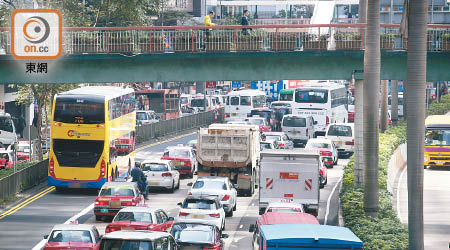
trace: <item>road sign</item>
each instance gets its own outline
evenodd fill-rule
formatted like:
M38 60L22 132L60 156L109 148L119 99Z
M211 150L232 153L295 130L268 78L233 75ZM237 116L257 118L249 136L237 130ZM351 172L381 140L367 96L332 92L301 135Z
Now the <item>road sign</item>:
M218 82L214 81L207 81L206 84L206 89L216 89L216 83Z
M241 81L232 81L232 87L230 88L235 89L241 88L242 84L241 85Z
M267 96L273 98L273 100L278 100L278 95L281 90L282 88L283 90L283 81L252 81L251 84L251 88L254 89L260 90L266 92Z

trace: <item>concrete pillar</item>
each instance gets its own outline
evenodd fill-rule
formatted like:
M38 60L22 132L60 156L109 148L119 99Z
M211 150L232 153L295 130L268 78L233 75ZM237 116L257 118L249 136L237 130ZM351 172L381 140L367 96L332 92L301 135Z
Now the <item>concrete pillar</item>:
M395 127L397 125L398 119L398 84L397 80L391 80L391 117L392 123Z
M383 132L387 130L388 126L388 81L386 80L382 80L381 83L381 105L380 124L380 128L381 132Z
M363 181L364 179L363 173L364 175L363 164L363 80L355 80L355 106L354 129L355 129L354 133L355 137L354 168L354 185L362 187L364 183Z

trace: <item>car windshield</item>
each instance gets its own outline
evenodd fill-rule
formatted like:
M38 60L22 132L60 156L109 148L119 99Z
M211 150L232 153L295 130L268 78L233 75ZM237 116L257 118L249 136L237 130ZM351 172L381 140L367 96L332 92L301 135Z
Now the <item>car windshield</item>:
M211 227L207 227L202 225L198 227L202 227L200 229L190 228L188 230L184 229L184 231L182 226L180 225L176 225L172 231L172 234L175 240L180 242L201 243L205 243L209 244L213 243L214 239L214 232Z
M101 190L100 195L109 195L126 196L134 196L134 192L132 188L133 187L124 187L116 186L114 187L103 187Z
M144 163L143 166L143 171L168 171L168 169L167 165L163 164L148 163Z
M194 107L202 107L206 106L204 104L204 99L192 99L191 102L191 106Z
M249 119L247 120L251 123L249 124L256 125L264 125L264 120L262 119Z
M328 99L328 91L326 90L297 90L295 94L295 102L300 103L327 103Z
M275 135L267 135L266 137L266 141L274 141L281 140L281 136Z
M128 221L137 222L148 223L152 223L152 214L148 212L120 212L114 217L114 221Z
M450 129L427 129L426 132L425 141L425 145L428 146L450 146Z
M180 99L181 103L186 104L188 103L188 97L181 97Z
M137 112L136 115L136 119L139 120L147 120L147 114L144 112Z
M226 183L219 181L204 181L200 180L195 182L192 188L195 189L202 189L202 188L210 190L210 189L217 190L227 190L227 186Z
M184 202L183 207L183 208L194 209L215 210L217 209L217 208L214 200L210 200L194 199L188 199Z
M330 148L330 144L326 143L313 142L311 143L307 143L307 146L305 147L310 148Z
M29 145L19 145L19 147L17 151L20 152L29 152L30 148Z
M184 149L175 148L171 149L167 150L169 151L164 152L164 156L175 157L189 157L189 151L188 149Z
M13 126L12 119L9 117L0 117L0 130L6 131L9 132L13 132Z
M249 96L241 96L240 99L240 105L243 106L250 106L251 104L251 97Z
M290 127L306 127L306 118L300 117L285 117L283 120L283 126Z
M272 149L271 144L269 143L260 143L260 151L263 151L265 149Z
M352 130L350 126L338 125L331 125L328 131L328 135L331 136L340 136L351 137L352 135Z
M86 230L53 230L49 238L48 242L80 242L91 243L93 242L91 236L90 231Z
M103 239L101 244L99 250L153 250L152 243L151 241L136 240L118 239Z

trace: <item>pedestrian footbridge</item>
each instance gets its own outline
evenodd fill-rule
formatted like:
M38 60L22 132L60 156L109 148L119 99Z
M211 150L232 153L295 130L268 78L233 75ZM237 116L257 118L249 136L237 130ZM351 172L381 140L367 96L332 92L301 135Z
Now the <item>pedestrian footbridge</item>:
M297 24L293 25L261 25L249 26L252 30L252 35L246 35L241 32L243 26L216 26L208 32L201 26L143 27L69 27L63 29L63 53L59 59L48 61L47 73L33 74L26 73L25 66L28 60L16 60L11 55L10 33L8 28L0 28L0 83L56 83L171 81L250 80L296 79L312 80L331 79L350 79L355 71L360 73L363 68L365 24ZM380 47L381 51L381 79L406 79L406 61L408 41L398 33L399 25L381 25ZM450 80L450 25L429 25L427 47L428 52L427 73L427 80Z

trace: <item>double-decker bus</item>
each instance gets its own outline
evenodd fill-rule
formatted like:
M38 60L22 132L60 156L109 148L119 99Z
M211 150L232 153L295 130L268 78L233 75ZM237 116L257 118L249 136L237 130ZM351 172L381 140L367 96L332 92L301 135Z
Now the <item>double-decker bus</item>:
M136 103L133 89L107 86L96 86L92 87L84 87L68 91L55 96L53 102L51 129L51 148L49 156L48 185L58 188L101 188L104 183L128 172L134 163L132 149L134 149L136 121L136 114L135 109ZM128 154L119 154L119 144L121 148L124 143L129 144Z
M324 136L326 131L327 125L331 123L344 123L348 121L348 110L347 112L348 101L347 92L345 86L337 83L311 83L306 86L297 88L295 89L294 102L292 109L292 114L304 116L312 116L315 122L316 120L318 125L315 125L315 136Z
M424 159L424 166L441 166L450 167L450 116L446 115L433 115L426 118L425 123L425 136Z

